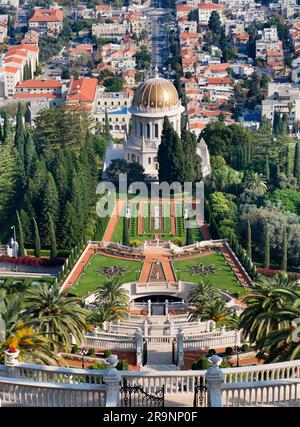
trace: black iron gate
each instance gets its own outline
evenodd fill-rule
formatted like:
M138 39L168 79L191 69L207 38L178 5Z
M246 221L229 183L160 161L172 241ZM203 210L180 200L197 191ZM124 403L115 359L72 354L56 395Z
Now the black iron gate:
M164 407L164 400L165 390L164 386L163 386L155 392L151 394L144 391L142 387L138 385L128 385L127 381L124 377L123 384L121 388L120 407Z
M204 377L203 377L198 378L200 379L196 378L194 393L193 407L206 407L208 402L207 401L207 390L206 381Z
M145 338L143 341L142 358L142 366L145 366L147 363L147 341Z
M172 343L172 364L177 366L177 339L175 338L173 338Z

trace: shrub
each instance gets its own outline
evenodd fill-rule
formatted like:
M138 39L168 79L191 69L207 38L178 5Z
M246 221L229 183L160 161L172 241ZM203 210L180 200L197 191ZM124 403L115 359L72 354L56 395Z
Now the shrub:
M105 362L100 362L94 365L89 366L88 370L89 369L96 370L104 370L108 369L108 367Z
M225 354L228 356L232 355L233 353L233 348L231 347L227 347L225 350Z
M208 356L212 356L212 355L216 354L216 350L214 349L209 349L208 352Z
M129 365L127 361L122 359L120 360L119 360L117 364L116 369L121 370L127 370L129 369Z
M88 353L89 356L95 356L96 353L95 348L89 348Z
M110 356L111 354L112 356L112 350L105 350L104 353L104 357L106 357L106 358Z
M136 247L140 246L144 243L142 241L138 240L131 240L130 243L131 246Z
M192 366L191 367L192 370L199 370L208 369L209 365L208 359L206 357L202 357L197 360L198 361L193 362Z
M248 351L249 347L249 345L247 344L242 344L241 348L242 352L244 352Z
M223 368L231 368L232 366L230 362L228 362L222 361L220 365L221 370Z
M78 353L79 349L80 348L76 345L78 344L75 344L72 346L71 353L74 354Z

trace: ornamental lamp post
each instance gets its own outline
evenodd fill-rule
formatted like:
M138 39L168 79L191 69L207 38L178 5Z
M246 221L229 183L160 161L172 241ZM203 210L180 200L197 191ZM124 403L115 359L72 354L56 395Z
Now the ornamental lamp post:
M237 367L239 367L239 354L240 354L242 350L241 347L236 345L235 347L234 345L234 351L237 357Z
M88 353L87 349L86 351L85 348L81 348L79 351L79 353L82 357L82 369L86 368L85 367L85 362L84 358Z

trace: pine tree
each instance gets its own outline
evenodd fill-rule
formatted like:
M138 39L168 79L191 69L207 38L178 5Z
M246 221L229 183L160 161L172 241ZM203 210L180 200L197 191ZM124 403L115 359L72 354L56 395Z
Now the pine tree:
M275 135L279 135L282 134L282 129L281 116L279 112L277 111L276 110L274 114L273 127L273 132Z
M283 240L282 257L282 270L286 272L287 270L288 255L287 238L287 230L285 225L283 228Z
M34 234L34 253L35 257L40 258L41 254L41 245L39 231L35 218L33 218Z
M290 177L291 173L291 167L290 152L290 148L288 144L286 148L285 159L285 173L286 177Z
M10 213L11 208L14 206L16 198L16 183L18 172L16 162L16 157L8 145L0 145L0 224L4 222L7 218Z
M293 176L297 179L297 183L299 187L300 185L300 142L297 142L295 148L294 164L293 171Z
M32 176L34 168L34 164L37 160L37 155L33 141L32 137L30 132L27 132L25 136L24 157L24 167L27 180L29 176Z
M122 242L124 246L129 246L129 236L128 221L126 217L124 217L123 222L123 233Z
M60 230L60 245L66 248L70 248L76 244L77 240L78 231L76 227L76 211L74 207L69 200L66 204L63 214L61 223L63 225Z
M247 225L247 254L250 260L252 259L252 242L251 229L251 225L250 220L248 220Z
M270 268L270 237L269 233L268 224L266 223L265 222L264 229L264 267L268 269Z
M18 211L16 211L18 226L18 234L19 252L20 256L25 256L24 238L23 229L22 225Z
M52 218L50 213L48 213L49 225L49 234L51 253L51 258L56 258L57 256L57 246L55 230Z
M29 216L25 210L26 209L22 209L19 211L19 215L22 226L24 238L25 245L31 245L33 244L33 240L32 236L33 234L32 223L29 218L35 213L31 211L31 215ZM25 200L24 204L24 208L29 207L25 206L26 202Z
M268 156L266 156L265 163L265 172L266 180L269 181L270 179L270 169L269 160Z

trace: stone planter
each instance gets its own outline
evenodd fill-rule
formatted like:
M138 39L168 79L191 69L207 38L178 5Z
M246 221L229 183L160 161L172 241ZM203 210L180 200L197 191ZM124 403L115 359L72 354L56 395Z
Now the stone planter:
M5 351L5 364L11 366L16 365L17 363L17 359L19 355L20 351L17 349L13 352L12 352L8 350Z

